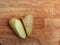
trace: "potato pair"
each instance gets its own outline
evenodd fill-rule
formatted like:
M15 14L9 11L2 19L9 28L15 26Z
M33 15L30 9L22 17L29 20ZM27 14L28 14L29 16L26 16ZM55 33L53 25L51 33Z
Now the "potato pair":
M9 24L17 35L22 38L26 38L26 36L29 36L31 34L33 25L33 15L25 15L27 16L23 17L22 21L18 19L14 18L12 18L9 20Z

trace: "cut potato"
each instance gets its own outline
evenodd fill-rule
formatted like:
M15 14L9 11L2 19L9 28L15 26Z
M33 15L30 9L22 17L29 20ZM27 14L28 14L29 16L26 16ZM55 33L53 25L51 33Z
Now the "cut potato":
M26 38L26 33L25 33L23 25L21 21L15 18L11 18L13 19L10 19L9 23L12 28L16 33L17 35L18 33L18 36L22 38Z
M23 23L25 27L27 35L29 36L32 32L33 22L33 15L28 15L23 18Z

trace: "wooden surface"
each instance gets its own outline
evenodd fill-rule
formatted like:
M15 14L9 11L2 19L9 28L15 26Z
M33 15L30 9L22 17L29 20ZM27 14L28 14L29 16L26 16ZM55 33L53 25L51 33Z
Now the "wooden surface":
M1 45L60 45L60 1L58 0L0 0L0 41ZM17 36L16 35L9 26L8 23L9 19L13 17L19 18L19 19L28 14L30 14L34 15L34 20L33 31L31 35L25 39L21 39Z

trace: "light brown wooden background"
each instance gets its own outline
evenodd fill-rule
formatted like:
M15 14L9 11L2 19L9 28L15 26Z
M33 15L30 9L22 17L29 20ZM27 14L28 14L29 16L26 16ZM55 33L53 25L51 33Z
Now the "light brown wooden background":
M1 45L41 45L39 44L44 45L60 45L60 0L0 0L0 41ZM34 15L34 20L33 31L31 35L25 39L21 39L17 36L16 35L9 26L8 23L9 19L13 17L19 18L19 19L28 14L30 14Z

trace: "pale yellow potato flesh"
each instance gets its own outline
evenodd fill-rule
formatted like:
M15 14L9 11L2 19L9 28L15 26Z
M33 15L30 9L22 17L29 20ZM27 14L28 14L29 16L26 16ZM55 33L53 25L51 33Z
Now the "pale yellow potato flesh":
M12 28L15 32L20 38L26 38L26 34L24 30L24 28L21 21L15 18L11 18L9 21L9 23Z
M33 15L27 15L22 19L23 21L23 23L25 27L27 35L29 36L32 32L33 24Z

